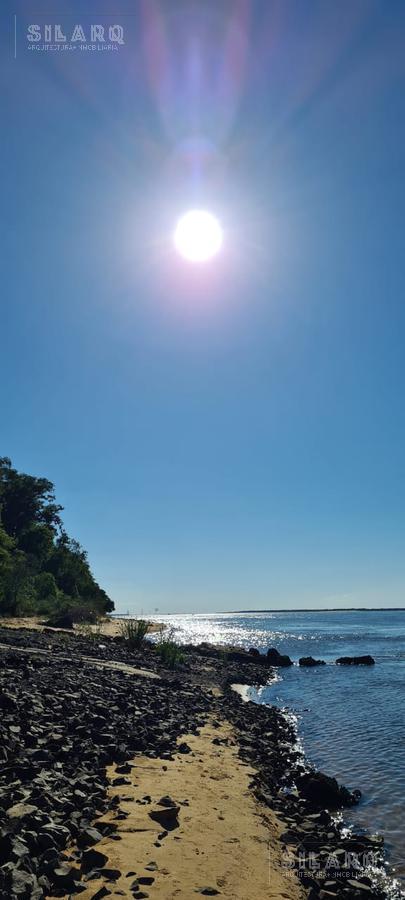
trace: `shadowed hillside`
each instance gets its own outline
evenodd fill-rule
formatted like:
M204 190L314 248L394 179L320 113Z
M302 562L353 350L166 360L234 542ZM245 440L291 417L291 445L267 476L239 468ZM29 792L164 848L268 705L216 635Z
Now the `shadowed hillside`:
M115 605L95 580L90 569L85 550L64 531L61 514L63 507L57 504L53 485L49 480L21 473L14 469L9 458L3 456L0 460L0 614L19 615L41 614L49 615L72 609L79 615L83 610L83 617L92 612L103 613L112 611Z

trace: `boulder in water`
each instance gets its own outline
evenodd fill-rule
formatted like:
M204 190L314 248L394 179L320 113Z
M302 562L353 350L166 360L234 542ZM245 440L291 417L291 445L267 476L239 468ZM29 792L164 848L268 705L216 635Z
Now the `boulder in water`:
M370 655L364 655L362 656L352 656L354 657L346 656L336 659L336 664L341 665L374 665L376 660Z
M276 667L286 667L292 665L292 661L288 655L284 655L280 654L276 648L269 648L267 652L267 661L269 665Z
M326 664L324 660L315 659L311 656L307 656L309 657L301 657L299 660L299 665L305 667L312 667Z

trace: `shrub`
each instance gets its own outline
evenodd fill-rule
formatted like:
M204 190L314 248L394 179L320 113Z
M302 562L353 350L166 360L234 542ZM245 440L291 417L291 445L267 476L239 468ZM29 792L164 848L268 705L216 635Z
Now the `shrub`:
M93 608L84 604L74 603L68 601L62 603L54 612L46 623L48 627L73 628L74 624L84 624L82 623L95 624L98 622L99 616L98 612Z
M144 641L148 631L149 623L143 619L131 619L121 623L120 628L120 633L122 638L127 641L131 649L140 647Z
M164 631L162 628L159 634L159 638L156 648L162 662L170 668L173 669L184 662L184 655L179 646L174 640L172 631Z

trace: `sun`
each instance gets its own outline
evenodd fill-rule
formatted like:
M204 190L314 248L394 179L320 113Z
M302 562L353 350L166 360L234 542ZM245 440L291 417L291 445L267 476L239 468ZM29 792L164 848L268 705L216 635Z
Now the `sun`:
M183 214L177 223L174 234L174 245L179 254L188 261L197 263L208 261L220 251L223 243L223 231L220 223L214 215L206 210L194 209Z

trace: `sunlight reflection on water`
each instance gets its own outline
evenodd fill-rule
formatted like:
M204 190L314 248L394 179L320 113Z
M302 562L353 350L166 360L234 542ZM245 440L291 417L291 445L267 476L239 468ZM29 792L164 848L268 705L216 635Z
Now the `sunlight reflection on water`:
M286 631L272 629L270 624L274 614L266 614L267 627L263 627L263 613L239 616L229 613L220 615L216 614L210 615L166 615L149 617L154 621L160 621L173 631L173 636L179 643L198 644L202 642L206 642L222 646L229 645L244 647L254 646L264 651L270 646L284 641L286 637ZM289 637L294 640L316 639L316 635L307 635L289 632Z

